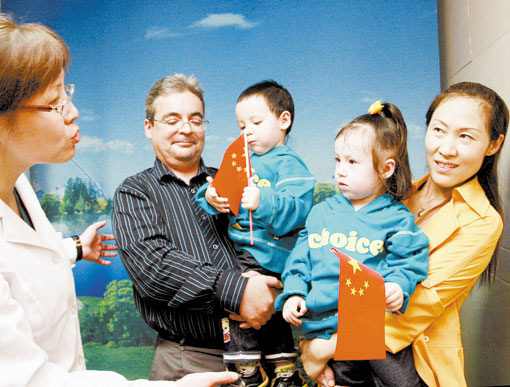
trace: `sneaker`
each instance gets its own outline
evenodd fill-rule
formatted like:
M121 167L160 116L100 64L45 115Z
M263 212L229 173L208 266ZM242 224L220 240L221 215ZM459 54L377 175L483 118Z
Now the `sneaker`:
M299 372L296 368L294 364L291 364L283 366L277 367L275 370L275 377L272 382L271 387L307 387L308 385L302 377Z
M240 376L237 382L233 383L238 387L265 387L269 385L269 380L267 375L262 367L259 362L251 362L247 363L235 363L236 371Z

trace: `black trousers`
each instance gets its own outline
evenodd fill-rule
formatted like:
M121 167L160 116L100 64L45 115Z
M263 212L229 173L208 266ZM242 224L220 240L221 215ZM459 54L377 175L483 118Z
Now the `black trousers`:
M246 329L240 328L240 323L229 319L229 341L225 343L225 350L224 359L225 363L247 362L261 359L263 354L266 361L273 362L280 360L298 357L294 347L294 342L291 327L283 318L281 312L276 312L267 323L258 330L250 328ZM252 255L243 250L238 253L237 262L238 267L244 272L253 270L262 274L280 278L279 274L271 272L261 267ZM225 327L222 323L222 328L225 334Z
M412 347L410 346L395 354L387 352L386 359L380 360L346 361L335 361L331 360L328 364L334 371L336 384L341 385L371 387L419 387L426 386L417 373L414 363Z

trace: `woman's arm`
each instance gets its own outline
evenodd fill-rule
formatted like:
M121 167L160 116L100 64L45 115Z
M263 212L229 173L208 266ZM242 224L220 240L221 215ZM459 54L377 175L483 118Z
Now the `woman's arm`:
M386 313L386 342L391 352L395 353L411 344L415 338L432 324L441 315L448 306L469 292L487 266L490 261L503 227L501 219L495 216L490 216L485 218L481 218L461 227L443 244L432 250L429 260L429 273L427 279L418 285L415 292L411 295L409 304L406 314L402 316Z

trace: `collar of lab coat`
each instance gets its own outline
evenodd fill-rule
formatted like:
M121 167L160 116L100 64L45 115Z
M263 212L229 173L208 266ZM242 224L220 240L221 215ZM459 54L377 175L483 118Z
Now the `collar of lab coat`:
M0 200L0 221L2 225L3 238L6 242L33 245L49 249L59 250L58 246L53 245L58 238L55 238L55 231L53 227L50 223L40 205L36 195L28 180L23 173L18 179L15 185L16 189L30 216L35 228L35 231L9 207L4 202Z

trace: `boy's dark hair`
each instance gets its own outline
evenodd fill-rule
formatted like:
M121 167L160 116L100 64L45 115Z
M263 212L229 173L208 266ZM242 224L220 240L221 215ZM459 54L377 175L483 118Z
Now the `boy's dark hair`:
M253 85L244 90L240 95L236 103L238 103L247 98L256 95L260 95L264 97L270 110L279 118L284 111L288 111L291 115L291 122L289 127L286 132L287 136L291 130L294 119L294 105L292 97L288 90L273 80L266 80L261 82L260 82Z
M385 192L393 195L398 200L406 199L411 192L412 186L412 178L407 149L407 128L401 112L396 106L390 103L383 103L381 113L365 114L354 119L339 131L336 138L349 132L363 125L367 125L373 128L375 133L374 142L372 148L372 154L375 171L380 171L380 164L384 158L389 157L395 159L395 169L393 174L387 179L381 178Z

